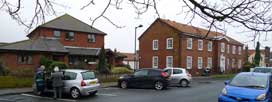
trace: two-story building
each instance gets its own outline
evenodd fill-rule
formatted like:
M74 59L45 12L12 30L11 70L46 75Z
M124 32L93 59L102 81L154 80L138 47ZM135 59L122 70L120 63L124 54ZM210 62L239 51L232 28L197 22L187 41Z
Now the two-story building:
M0 45L0 57L1 59L7 67L12 69L17 68L34 68L39 66L39 61L42 56L46 56L46 57L56 61L61 61L65 63L70 66L75 66L83 63L87 64L89 69L93 69L96 67L98 56L102 47L104 47L104 38L107 34L67 14L66 15L61 16L39 26L26 36L30 39L26 40L7 44Z
M243 60L243 44L221 33L210 31L207 37L206 35L208 30L191 26L173 21L157 18L150 26L139 38L139 56L140 68L158 68L175 67L179 67L186 68L191 74L196 75L201 75L204 68L210 68L213 73L228 72L232 72L237 71L242 68Z

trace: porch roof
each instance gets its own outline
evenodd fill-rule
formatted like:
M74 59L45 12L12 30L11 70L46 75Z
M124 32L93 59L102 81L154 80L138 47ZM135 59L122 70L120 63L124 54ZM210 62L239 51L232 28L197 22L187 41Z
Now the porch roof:
M65 47L68 51L70 55L79 55L94 56L98 56L99 52L100 52L100 48L89 48L79 47L65 46Z

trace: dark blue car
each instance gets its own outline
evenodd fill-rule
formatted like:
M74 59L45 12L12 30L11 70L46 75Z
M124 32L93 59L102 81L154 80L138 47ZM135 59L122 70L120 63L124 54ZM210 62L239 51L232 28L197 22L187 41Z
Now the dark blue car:
M271 74L262 73L248 72L243 72L238 74L231 80L225 82L225 88L223 88L222 93L218 98L218 101L221 102L270 102L271 100L271 80Z

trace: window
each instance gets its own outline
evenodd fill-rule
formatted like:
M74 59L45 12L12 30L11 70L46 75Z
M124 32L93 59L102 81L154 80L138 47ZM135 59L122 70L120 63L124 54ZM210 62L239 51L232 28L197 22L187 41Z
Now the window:
M192 56L187 56L186 61L187 65L187 69L191 69L192 67Z
M166 56L166 67L173 67L173 56Z
M152 59L152 67L154 68L158 68L158 56L153 56Z
M165 72L169 75L173 74L172 73L172 69L168 69L163 72Z
M75 80L77 76L77 73L71 72L64 72L64 80Z
M203 40L198 40L198 50L203 50Z
M74 32L66 32L65 35L65 39L68 40L74 40Z
M227 66L228 70L230 66L230 60L231 59L227 58Z
M152 49L154 50L158 50L158 40L153 40L152 45L153 46Z
M203 61L202 57L198 57L198 69L202 69L203 65Z
M208 44L208 51L212 51L212 41L209 41Z
M83 72L82 74L83 80L86 80L95 79L95 75L94 72L86 71L88 72Z
M135 71L134 76L138 77L141 76L148 76L148 70L141 70L136 72Z
M167 38L167 42L166 47L167 45L166 49L173 49L173 38Z
M161 71L155 70L149 70L149 76L161 76ZM170 74L169 73L169 75L170 75Z
M232 54L236 54L236 46L233 45L232 48Z
M173 69L173 74L182 74L184 72L181 70L177 69Z
M240 69L242 66L242 62L239 58L238 63L238 68Z
M95 42L96 40L96 38L94 34L88 34L88 42Z
M187 38L187 49L192 49L193 43L192 42L192 38Z
M17 58L17 62L20 64L32 64L32 56L30 55L18 55Z
M227 53L230 53L230 45L228 43L227 48Z
M56 30L54 31L53 32L53 37L56 38L60 38L61 34L61 32Z
M235 59L232 59L232 68L235 68Z
M221 45L221 52L225 52L225 43L222 42Z
M212 68L212 58L210 57L208 57L207 68Z
M238 50L238 54L241 55L241 47L239 45Z

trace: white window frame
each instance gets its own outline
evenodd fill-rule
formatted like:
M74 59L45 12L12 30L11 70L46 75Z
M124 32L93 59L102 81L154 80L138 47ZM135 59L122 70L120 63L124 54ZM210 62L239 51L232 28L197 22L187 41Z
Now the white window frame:
M230 67L230 60L231 59L227 58L227 69L231 68Z
M242 66L242 62L240 58L238 61L238 67L240 70Z
M203 50L203 40L198 40L198 50Z
M232 59L232 68L235 68L235 59Z
M173 56L166 56L166 67L173 67Z
M241 55L241 47L239 45L238 50L238 54Z
M187 49L192 49L193 47L193 39L191 38L187 38L187 42L186 46L187 44Z
M207 68L212 68L212 58L210 57L208 57L207 62Z
M173 43L173 38L167 38L166 41L166 49L173 49L173 45L174 41ZM168 43L171 42L170 44Z
M192 69L192 60L193 62L192 56L187 56L186 59L186 68L188 69Z
M158 40L153 40L152 43L152 50L158 50L159 46L158 42L159 44ZM158 46L155 45L156 43L157 45Z
M152 59L152 68L158 68L158 63L159 61L158 56L153 56Z
M228 43L227 48L227 52L229 55L230 51L230 45Z
M225 43L223 42L220 43L221 48L221 52L225 52Z
M198 69L202 69L203 67L203 58L202 57L198 57Z
M88 42L92 42L90 43L96 42L96 35L94 34L88 34Z
M208 41L208 46L207 44L208 50L208 51L212 51L212 41Z
M232 47L232 54L236 54L236 46L234 44Z

